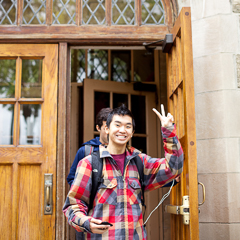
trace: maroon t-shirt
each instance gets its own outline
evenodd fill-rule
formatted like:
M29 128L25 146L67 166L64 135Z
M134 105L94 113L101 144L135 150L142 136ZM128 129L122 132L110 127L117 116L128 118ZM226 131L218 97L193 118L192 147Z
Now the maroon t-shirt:
M115 155L111 154L111 155L116 162L121 171L122 175L123 175L124 168L125 156L125 152L122 154L117 154Z

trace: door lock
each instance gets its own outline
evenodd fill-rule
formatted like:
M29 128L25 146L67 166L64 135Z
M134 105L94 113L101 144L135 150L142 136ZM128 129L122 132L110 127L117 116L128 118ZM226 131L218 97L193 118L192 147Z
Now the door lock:
M189 212L189 196L183 196L182 201L182 206L178 206L168 205L165 206L165 212L178 215L182 215L183 217L183 222L185 225L189 225L189 219L190 221Z
M53 174L44 174L44 214L47 215L51 215L53 212L53 199L52 195L53 189L52 190L53 182Z

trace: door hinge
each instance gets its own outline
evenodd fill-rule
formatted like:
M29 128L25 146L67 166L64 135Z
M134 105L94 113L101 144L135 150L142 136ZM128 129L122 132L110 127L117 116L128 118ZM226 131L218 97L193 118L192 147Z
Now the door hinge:
M181 215L183 216L183 222L185 225L189 225L189 219L190 221L189 212L189 196L183 196L182 201L182 205L180 206L166 205L165 208L165 212L172 214Z

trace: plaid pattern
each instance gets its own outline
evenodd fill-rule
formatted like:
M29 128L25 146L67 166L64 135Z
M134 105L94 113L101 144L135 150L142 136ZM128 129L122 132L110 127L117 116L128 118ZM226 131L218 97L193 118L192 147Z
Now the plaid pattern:
M100 146L100 157L103 158L103 182L100 186L93 203L93 208L87 216L89 200L92 184L92 159L90 155L79 162L75 178L66 200L63 211L68 220L68 223L78 231L84 231L87 239L101 240L116 239L120 240L139 239L146 239L146 231L143 225L143 221L141 199L141 188L139 180L139 174L135 162L131 160L138 154L144 163L144 174L145 190L154 190L164 185L176 177L182 172L183 162L183 152L179 141L176 135L176 130L175 125L167 128L162 128L162 133L164 142L165 158L153 158L140 152L132 147L126 148L126 155L124 173L123 175L114 160L104 146ZM103 221L107 221L113 224L104 234L92 234L90 230L90 221L92 217Z

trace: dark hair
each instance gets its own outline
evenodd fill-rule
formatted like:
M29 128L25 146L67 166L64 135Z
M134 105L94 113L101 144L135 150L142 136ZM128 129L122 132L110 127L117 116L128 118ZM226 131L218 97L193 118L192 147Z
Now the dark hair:
M133 131L135 131L135 121L132 113L123 103L121 106L113 109L109 114L107 118L107 120L106 124L109 129L110 124L112 121L114 115L124 116L126 115L132 118L132 121Z
M103 121L107 121L107 118L109 114L112 110L111 108L102 108L98 113L96 117L96 125L100 126L99 127L100 129L103 124Z

